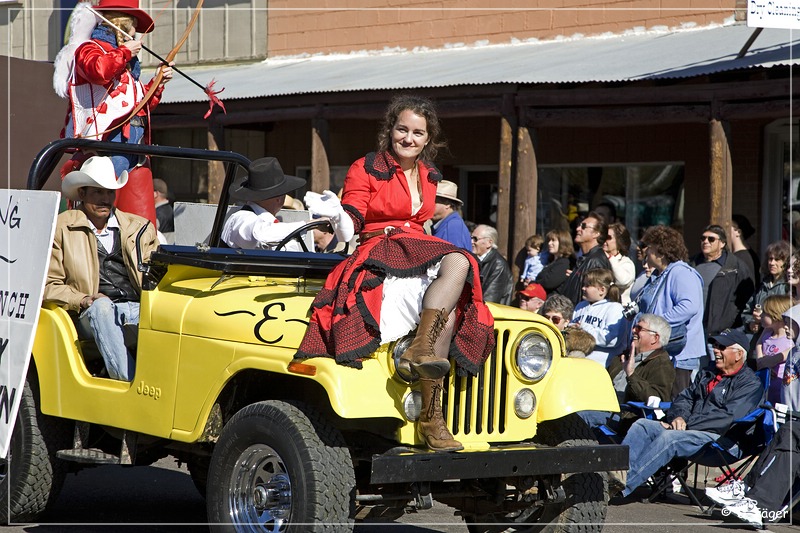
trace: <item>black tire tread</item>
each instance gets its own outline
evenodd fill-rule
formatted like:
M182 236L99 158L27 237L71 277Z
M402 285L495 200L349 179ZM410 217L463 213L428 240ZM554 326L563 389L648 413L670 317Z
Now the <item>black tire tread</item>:
M57 498L67 473L67 465L55 457L57 451L68 446L71 441L72 425L69 421L41 414L38 404L38 387L36 383L26 381L23 390L11 445L12 454L7 476L0 486L0 497L3 503L0 507L0 521L5 524L10 521L19 522L36 521Z

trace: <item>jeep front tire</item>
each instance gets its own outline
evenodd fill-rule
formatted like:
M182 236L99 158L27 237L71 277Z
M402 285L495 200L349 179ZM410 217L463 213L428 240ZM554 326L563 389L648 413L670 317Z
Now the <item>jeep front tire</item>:
M237 412L224 427L212 456L207 488L207 510L212 531L230 531L232 527L237 532L307 531L324 532L353 531L352 517L355 501L355 482L351 457L340 432L318 413L304 404L279 401L265 401L250 405Z

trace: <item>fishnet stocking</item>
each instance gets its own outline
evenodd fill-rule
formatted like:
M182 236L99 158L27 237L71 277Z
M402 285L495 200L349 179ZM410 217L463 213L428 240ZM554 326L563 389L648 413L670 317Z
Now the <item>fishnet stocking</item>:
M469 272L469 261L462 253L450 253L443 257L439 270L438 277L429 286L424 295L422 305L423 309L444 309L448 316L447 323L438 338L434 346L434 353L440 358L444 359L448 357L450 345L454 331L455 315L454 309L460 297Z
M423 297L422 309L444 309L448 314L453 310L461 295L469 270L469 261L462 253L449 253L443 257L438 273L438 277L429 285Z

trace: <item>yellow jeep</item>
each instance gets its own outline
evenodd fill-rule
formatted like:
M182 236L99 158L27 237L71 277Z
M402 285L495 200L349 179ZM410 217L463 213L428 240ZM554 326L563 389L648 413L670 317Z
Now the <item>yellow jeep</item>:
M12 438L10 467L0 486L0 496L11 504L4 519L34 520L58 494L66 469L95 464L147 465L169 454L186 463L196 485L207 498L208 520L215 530L231 523L236 531L351 531L355 520L369 515L398 516L409 508L424 510L437 500L454 507L473 531L499 531L504 523L542 525L551 530L602 530L607 498L605 471L627 468L627 447L598 445L589 429L574 413L586 409L619 410L613 387L605 370L592 361L566 358L563 338L549 321L526 311L490 303L495 322L496 348L476 377L447 376L444 397L447 424L466 449L453 453L433 453L420 444L413 427L421 405L417 384L404 381L394 370L403 340L380 347L357 371L325 358L291 362L307 326L311 302L340 255L273 251L243 251L220 247L219 236L226 209L228 184L239 177L249 161L238 153L123 144L126 152L161 157L222 161L227 167L225 186L208 243L161 246L148 263L139 265L146 278L137 337L135 378L131 384L104 378L92 343L79 339L72 319L65 310L48 303L42 307L22 404ZM47 146L33 163L28 187L42 188L65 149L121 151L119 144L64 139Z

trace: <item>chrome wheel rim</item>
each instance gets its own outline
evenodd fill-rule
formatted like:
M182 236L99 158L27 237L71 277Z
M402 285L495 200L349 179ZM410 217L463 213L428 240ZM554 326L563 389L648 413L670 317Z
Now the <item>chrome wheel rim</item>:
M248 447L238 458L232 474L228 492L229 500L230 517L237 531L246 532L285 532L288 528L292 507L292 491L291 482L284 462L274 449L265 445L259 444Z

